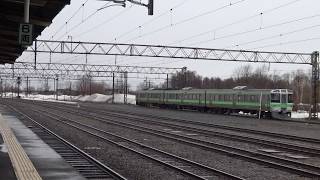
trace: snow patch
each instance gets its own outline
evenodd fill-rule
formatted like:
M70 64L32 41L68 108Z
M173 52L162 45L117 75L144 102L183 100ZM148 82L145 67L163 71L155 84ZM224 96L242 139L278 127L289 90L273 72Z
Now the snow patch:
M83 102L100 102L111 103L112 101L112 95L94 94L93 95L89 95L81 96L78 97L77 100ZM124 103L124 94L115 94L114 97L114 102L119 104ZM132 95L128 94L127 97L127 103L130 104L136 104L136 99L135 95Z
M309 112L305 111L293 111L291 114L291 118L301 118L299 119L304 118L309 118ZM318 113L318 117L320 117L320 113Z

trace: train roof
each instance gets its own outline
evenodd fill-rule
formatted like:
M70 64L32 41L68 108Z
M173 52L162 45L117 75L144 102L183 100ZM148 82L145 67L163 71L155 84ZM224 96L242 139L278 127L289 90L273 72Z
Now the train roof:
M183 92L190 93L196 93L206 91L209 93L212 92L223 92L227 93L242 92L266 92L264 93L271 92L281 92L285 93L292 92L291 90L283 89L244 89L246 90L238 89L190 89L172 90L162 90L156 89L158 90L143 90L139 92L144 92L159 93L165 91L171 93L179 93Z

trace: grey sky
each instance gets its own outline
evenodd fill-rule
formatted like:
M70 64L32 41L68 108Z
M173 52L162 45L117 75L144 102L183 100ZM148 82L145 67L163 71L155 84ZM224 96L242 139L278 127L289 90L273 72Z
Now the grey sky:
M237 49L247 49L294 52L311 52L319 49L319 39L301 42L300 40L320 38L320 0L314 0L155 0L155 7L154 16L148 16L146 8L128 4L127 8L117 7L110 7L100 11L71 31L69 30L106 3L102 1L89 0L83 8L65 25L67 21L77 10L85 0L72 0L70 5L64 8L60 14L54 19L52 24L44 31L39 39L51 39L54 34L53 40L67 40L67 36L72 36L74 41L115 42L128 43L194 46L201 47ZM118 63L124 65L162 66L173 67L181 67L186 66L192 70L196 70L199 74L207 76L218 76L222 78L230 77L234 69L247 63L206 61L126 57L118 57ZM54 55L53 62L77 63L84 63L84 56ZM306 66L270 64L270 73L287 71L300 68L307 69L311 67ZM89 62L93 64L112 64L115 58L111 56L89 56ZM24 61L33 61L29 53L25 53L19 60ZM39 54L39 62L48 62L48 54ZM190 37L205 32L209 32L200 36ZM262 64L252 64L256 67Z

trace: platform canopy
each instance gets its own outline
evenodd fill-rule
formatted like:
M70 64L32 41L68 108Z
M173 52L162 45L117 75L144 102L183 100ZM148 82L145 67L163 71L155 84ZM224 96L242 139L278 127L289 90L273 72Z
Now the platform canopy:
M15 61L22 53L26 48L21 46L18 41L19 37L19 29L20 23L23 23L24 19L24 0L0 0L0 11L0 64L10 63L14 63ZM40 35L43 30L52 23L53 18L63 9L65 5L70 4L70 0L30 0L30 23L33 24L33 40Z

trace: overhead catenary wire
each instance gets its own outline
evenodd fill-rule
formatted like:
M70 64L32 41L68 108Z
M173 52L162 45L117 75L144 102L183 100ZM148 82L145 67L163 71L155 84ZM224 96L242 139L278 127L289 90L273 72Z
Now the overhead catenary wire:
M258 39L254 40L241 43L239 43L235 45L224 47L224 49L228 49L230 48L237 47L250 44L263 41L272 39L281 37L289 35L300 32L308 30L315 28L320 27L320 24L316 25L314 25L302 28L287 32L281 33L274 35ZM318 15L319 17L320 15L320 14Z
M272 47L285 45L290 44L302 43L310 41L320 40L320 37L314 37L312 38L303 39L297 40L289 41L277 43L270 44L256 47L248 49L246 50L253 50L260 49L268 47Z
M94 26L87 30L78 34L74 35L74 37L80 37L88 33L98 29L99 27L103 27L101 26L103 25L110 22L114 20L120 16L122 15L133 7L133 5L132 5L127 9L125 9L121 11L113 16L102 22L95 26Z
M182 6L188 2L190 0L184 0L178 4L174 6L168 10L162 13L154 18L151 19L138 26L137 27L130 30L126 32L121 34L114 39L116 41L120 39L121 38L122 38L127 35L131 33L129 32L133 32L138 29L141 30L142 27L145 27L158 19L171 12L171 10L176 9ZM118 63L123 62L127 60L125 59L129 57L126 57L120 61L118 61L120 62ZM141 63L136 63L139 64Z
M315 14L317 15L314 15L306 17L293 20L287 21L280 23L274 24L260 28L256 28L240 32L238 32L214 38L215 39L210 39L196 42L188 44L186 44L190 46L202 44L218 40L242 35L264 30L277 27L279 26L286 25L291 23L298 22L304 20L313 18L318 17L320 16L320 14ZM305 30L317 27L320 25L312 25L314 26L309 26L295 31L291 31L286 33L282 33L282 35L289 34L291 34L295 32L299 32ZM274 36L272 36L265 39L270 39L276 37L278 37L278 35Z
M184 42L185 41L196 38L197 37L205 35L213 32L216 33L216 31L221 30L234 25L245 22L252 19L268 13L270 13L277 10L288 6L298 2L302 0L294 0L276 7L269 9L266 10L258 13L241 19L228 24L224 25L199 33L196 34L183 39L179 40L173 42L168 44L168 45L172 45Z
M173 24L174 23L170 23L170 24L163 27L154 31L150 32L146 34L139 34L139 36L135 38L139 38L147 35L152 34L156 32L161 31L170 27L182 24L193 20L203 16L217 12L221 10L240 3L245 1L247 0L240 0L233 3L231 1L230 3L221 7L217 8L213 10L208 11L204 13L199 14L195 16L190 17L183 20L177 22ZM168 10L166 13L171 12L172 12L172 10L177 8L178 7L182 6L185 3L182 3ZM133 40L133 39L129 40L126 42ZM138 28L140 28L139 26Z
M59 40L64 37L64 36L68 34L81 25L93 17L99 12L103 9L100 8L96 10L87 16L77 24L73 26L69 29L63 34L59 37L56 39ZM112 2L108 2L106 3L102 6L103 7L111 3Z
M141 35L137 36L125 41L125 42L129 42L140 38L143 37L150 35L154 35L154 34L169 28L171 27L180 25L185 23L188 22L192 21L199 18L210 14L215 13L222 10L244 2L248 0L239 0L237 1L232 3L228 3L228 4L214 9L197 15L190 17L187 18L172 24L166 25L163 26L155 30L145 33Z
M58 31L55 31L51 37L52 40L66 25L67 27L67 25L71 20L72 19L82 10L80 9L83 9L86 4L88 1L89 0L87 0L83 3L82 3L80 7L74 12L70 18L65 21L63 25L60 26L57 30Z
M132 33L138 29L139 29L148 25L164 16L169 13L170 13L171 10L176 9L182 6L188 2L190 0L183 0L183 1L169 9L170 10L167 10L155 17L145 22L140 25L125 32L121 34L114 38L118 40L119 40L119 39L124 37L130 34L131 33Z

